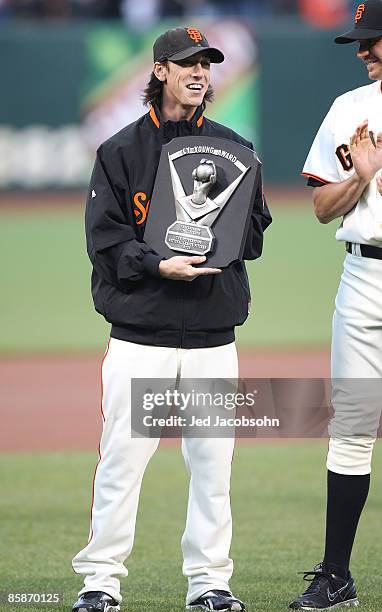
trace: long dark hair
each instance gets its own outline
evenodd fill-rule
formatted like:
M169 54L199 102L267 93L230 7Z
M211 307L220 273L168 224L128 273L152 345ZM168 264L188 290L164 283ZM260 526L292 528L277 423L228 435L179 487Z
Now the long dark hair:
M145 105L150 105L154 104L160 108L162 101L163 82L157 79L153 71L146 86L146 87L143 91L142 98ZM214 93L213 88L209 85L206 93L204 97L202 105L204 110L207 102L212 102L214 97Z

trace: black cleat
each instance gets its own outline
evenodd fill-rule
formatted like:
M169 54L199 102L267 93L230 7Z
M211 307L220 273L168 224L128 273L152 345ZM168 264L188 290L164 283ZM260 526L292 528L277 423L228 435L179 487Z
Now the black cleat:
M314 570L310 572L304 572L304 580L311 581L310 585L305 592L288 605L292 609L309 610L322 610L343 607L359 606L357 595L354 581L349 571L346 579L345 579L328 571L324 563L320 563L314 567Z
M212 590L205 593L190 604L186 605L186 609L199 609L208 610L245 612L246 608L244 603L232 595L229 591L219 590Z
M115 600L109 595L101 591L90 591L81 595L76 603L73 605L72 612L120 612L120 606L116 600Z

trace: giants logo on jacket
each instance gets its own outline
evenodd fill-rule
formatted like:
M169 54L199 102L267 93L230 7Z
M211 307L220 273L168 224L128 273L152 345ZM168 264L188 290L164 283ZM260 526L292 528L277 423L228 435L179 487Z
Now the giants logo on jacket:
M146 221L151 199L147 197L146 193L140 191L135 193L133 197L134 208L134 212L136 219L137 225L141 225Z

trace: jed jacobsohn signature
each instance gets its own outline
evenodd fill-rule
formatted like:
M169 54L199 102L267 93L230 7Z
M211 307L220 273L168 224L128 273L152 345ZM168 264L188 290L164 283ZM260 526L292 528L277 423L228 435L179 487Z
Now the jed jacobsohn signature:
M222 417L218 415L213 416L209 415L204 417L200 417L193 415L189 418L176 415L172 415L165 418L155 417L152 414L143 416L143 424L147 427L250 427L277 428L281 425L279 419L265 416L254 418L256 417L239 416L241 417Z

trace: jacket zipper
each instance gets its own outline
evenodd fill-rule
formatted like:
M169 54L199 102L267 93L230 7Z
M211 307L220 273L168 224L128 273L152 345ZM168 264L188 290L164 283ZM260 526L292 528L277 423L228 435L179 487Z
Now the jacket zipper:
M185 325L185 291L186 287L184 284L182 287L181 298L182 298L181 319L182 319L181 332L180 347L184 349L184 345ZM186 280L182 282L186 283Z

